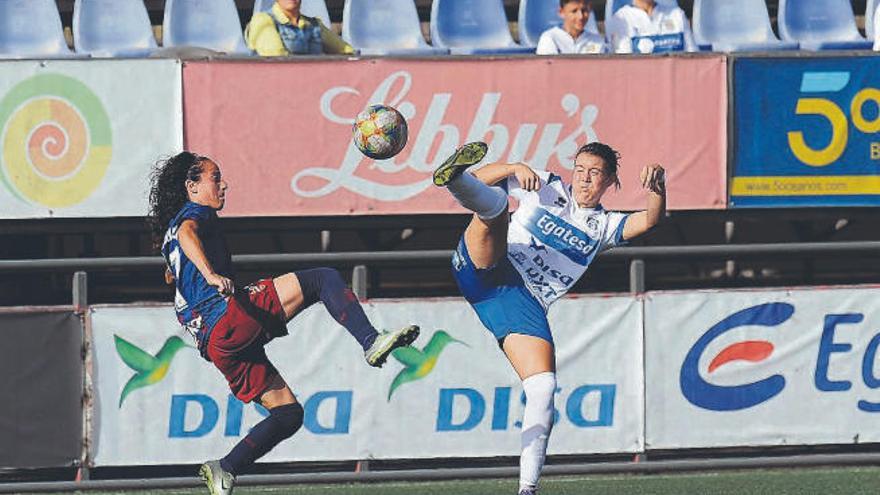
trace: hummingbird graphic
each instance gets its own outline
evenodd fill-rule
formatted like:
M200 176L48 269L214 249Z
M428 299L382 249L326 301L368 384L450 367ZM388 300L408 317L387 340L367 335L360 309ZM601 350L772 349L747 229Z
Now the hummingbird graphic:
M164 378L168 371L174 355L182 348L188 347L180 337L174 336L168 338L155 357L122 338L114 334L115 343L118 354L125 364L136 372L128 381L123 388L119 402L119 408L127 396L136 389L156 384Z
M392 352L392 356L406 367L394 378L389 390L388 397L389 402L394 391L400 386L405 383L421 379L430 374L436 364L442 350L448 345L456 342L467 346L467 344L454 338L444 330L439 330L432 335L430 340L421 351L412 346L397 348Z

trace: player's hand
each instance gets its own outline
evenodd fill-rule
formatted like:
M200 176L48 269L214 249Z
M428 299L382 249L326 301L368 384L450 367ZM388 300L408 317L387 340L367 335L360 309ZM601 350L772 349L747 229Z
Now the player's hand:
M514 175L518 181L521 188L527 191L537 191L541 185L540 177L527 165L523 163L516 163L512 165L514 169Z
M644 167L640 174L640 179L642 187L653 193L660 194L665 194L665 170L660 164L652 164Z
M225 296L231 296L234 292L233 282L228 278L214 273L206 276L205 278L208 284L217 288L219 293Z

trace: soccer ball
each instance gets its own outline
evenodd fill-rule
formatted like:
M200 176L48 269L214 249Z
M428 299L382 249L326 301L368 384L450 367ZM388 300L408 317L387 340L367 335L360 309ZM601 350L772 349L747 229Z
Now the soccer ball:
M369 106L357 116L353 125L353 139L356 146L363 154L373 159L380 160L389 159L401 151L407 142L408 134L408 127L405 119L397 110L389 106L379 104Z

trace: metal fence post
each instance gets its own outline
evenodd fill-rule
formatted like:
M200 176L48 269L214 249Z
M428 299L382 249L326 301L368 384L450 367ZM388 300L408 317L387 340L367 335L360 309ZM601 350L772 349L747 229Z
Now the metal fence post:
M367 298L368 274L366 265L356 265L353 270L352 277L352 290L359 300L366 300Z
M645 274L645 262L641 259L633 259L630 263L630 292L634 294L639 294L644 293L646 289Z
M74 273L72 281L72 301L76 314L82 314L88 306L87 274L85 271L78 271Z

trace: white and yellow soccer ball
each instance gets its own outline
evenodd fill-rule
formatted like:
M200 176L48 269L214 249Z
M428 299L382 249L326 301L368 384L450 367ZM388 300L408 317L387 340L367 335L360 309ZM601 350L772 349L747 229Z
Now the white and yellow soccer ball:
M408 129L406 121L399 111L389 106L378 104L367 107L357 116L353 125L353 139L356 146L363 154L373 159L380 160L388 159L394 156L404 148L408 137Z

